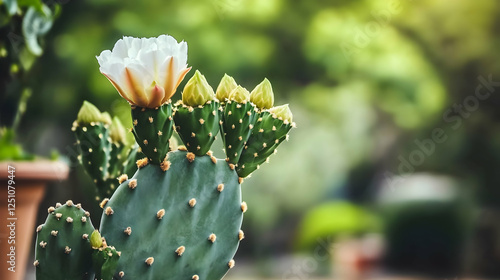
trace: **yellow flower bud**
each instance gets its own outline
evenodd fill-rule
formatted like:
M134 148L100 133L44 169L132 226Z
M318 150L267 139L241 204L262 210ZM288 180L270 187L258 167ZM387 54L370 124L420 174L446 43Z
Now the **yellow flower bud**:
M221 80L218 86L216 91L216 95L217 99L221 102L225 102L229 97L229 94L238 86L233 77L229 76L230 75L225 74Z
M87 101L84 101L84 102L78 113L77 118L77 122L80 124L89 124L93 122L105 122L101 113L98 108L91 103ZM109 120L110 124L111 120Z
M273 90L271 84L267 78L266 78L258 85L257 85L250 95L250 101L255 104L258 108L263 109L269 109L273 107L274 101L274 97Z
M284 104L286 105L277 106L270 109L269 108L269 112L278 118L281 118L284 122L285 120L288 121L290 123L292 123L293 119L293 115L290 109L288 104Z
M94 230L92 234L91 233L90 242L91 247L96 249L101 247L103 243L102 240L101 236L98 230Z
M110 128L110 138L111 138L113 142L118 143L125 144L127 143L126 136L126 131L124 127L118 117L115 116L112 121Z
M214 100L215 96L214 92L212 88L208 83L203 75L197 70L193 76L187 83L182 94L182 101L185 105L192 106L204 105L207 101Z
M228 99L232 101L235 101L239 103L245 103L250 100L250 95L248 91L244 88L238 85L229 95Z

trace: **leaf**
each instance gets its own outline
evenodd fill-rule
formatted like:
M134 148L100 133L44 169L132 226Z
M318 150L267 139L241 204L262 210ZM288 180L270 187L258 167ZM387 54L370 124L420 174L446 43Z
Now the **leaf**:
M43 51L38 42L38 37L44 35L49 31L52 26L53 22L51 10L45 5L42 8L44 12L43 14L38 11L34 7L30 7L27 11L24 18L22 25L23 34L25 38L27 47L30 52L39 57L43 52Z
M51 16L49 14L45 14L43 7L44 6L42 1L40 0L17 0L17 3L19 7L31 7L35 8L38 12L43 13L47 16Z
M3 2L6 5L7 11L10 16L14 15L17 11L18 7L17 1L15 0L3 0L2 4Z

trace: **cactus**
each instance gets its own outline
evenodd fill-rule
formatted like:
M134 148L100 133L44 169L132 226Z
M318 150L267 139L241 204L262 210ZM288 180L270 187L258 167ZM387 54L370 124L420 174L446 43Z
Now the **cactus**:
M182 100L176 104L174 118L176 131L188 150L198 156L206 154L209 150L219 131L219 104L216 100L213 90L207 82L204 76L197 70L195 74L188 82L182 95Z
M37 233L35 253L36 278L39 280L66 279L94 279L93 276L91 258L92 251L89 241L89 236L93 232L94 228L91 222L89 213L82 209L80 204L74 205L72 201L68 200L64 205L58 204L54 207L48 208L48 216L45 223L37 227Z
M240 230L243 214L239 182L236 172L223 160L217 160L211 155L198 156L182 150L168 153L169 170L164 171L157 165L150 164L140 168L134 177L122 183L106 206L102 217L101 232L110 244L115 244L122 253L118 268L129 279L190 279L197 274L200 279L221 279L228 269L240 241Z
M233 258L244 235L241 229L243 215L248 209L241 197L241 183L273 153L293 126L291 113L287 105L273 107L274 97L270 83L266 78L250 93L225 74L215 92L198 70L185 86L181 100L173 107L170 98L189 69L184 63L187 56L187 46L166 35L155 38L138 40L126 37L115 48L121 53L103 52L98 58L101 70L125 99L131 104L132 130L139 149L126 147L123 125L85 101L72 128L77 136L83 166L96 182L102 201L100 205L103 209L99 233L93 229L85 211L69 202L65 205L50 209L46 224L39 227L36 253L37 279L92 279L94 271L98 280L122 279L167 279L220 280L235 263ZM115 72L120 63L129 64L123 55L132 56L140 52L133 48L153 43L147 55L127 58L135 61L133 67ZM225 160L215 158L210 149L220 129L226 154ZM169 141L175 128L185 145L172 152ZM160 59L154 63L140 61L151 57ZM138 70L142 67L153 67L152 72ZM139 148L146 156L140 159ZM68 221L59 221L61 217L67 217ZM122 52L129 47L135 51Z
M291 117L283 119L284 118L273 113L272 108L271 111L263 111L259 113L256 123L248 140L243 150L237 166L237 172L240 177L246 177L261 166L268 158L271 155L277 151L276 149L283 141L288 139L288 133L294 125L291 121ZM277 109L281 107L273 107Z
M101 237L100 233L96 229L92 234L90 238L90 244L93 250L92 257L93 266L94 266L96 274L95 277L99 280L106 280L113 279L113 276L115 273L121 253L112 246L108 246L105 238Z
M89 102L85 101L72 128L77 138L77 147L80 154L79 158L87 173L92 177L97 189L96 200L100 201L103 198L110 197L118 185L117 177L127 171L131 176L136 169L123 168L129 159L129 155L135 156L136 150L127 146L124 129L118 118L111 119L107 113L102 113L93 105Z
M222 135L228 162L233 164L237 164L241 155L243 149L252 131L256 118L256 113L257 109L249 100L249 95L248 91L240 86L238 86L229 94L229 98L225 104L223 114L221 126L221 133Z
M173 132L173 128L172 105L170 101L168 103L156 108L147 108L135 106L132 106L133 132L134 136L142 151L148 158L148 159L156 164L160 164L164 159L169 150L169 140Z

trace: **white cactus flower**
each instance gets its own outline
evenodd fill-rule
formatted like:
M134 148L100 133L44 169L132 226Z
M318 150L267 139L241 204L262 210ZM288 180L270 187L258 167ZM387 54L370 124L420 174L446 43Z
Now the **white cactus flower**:
M106 50L96 57L100 66L101 73L107 77L122 97L126 99L130 104L142 107L153 108L161 106L171 98L179 85L187 73L191 68L187 66L187 43L183 41L179 43L172 37L168 35L162 35L156 38L145 38L123 37L123 39L118 40L112 50Z

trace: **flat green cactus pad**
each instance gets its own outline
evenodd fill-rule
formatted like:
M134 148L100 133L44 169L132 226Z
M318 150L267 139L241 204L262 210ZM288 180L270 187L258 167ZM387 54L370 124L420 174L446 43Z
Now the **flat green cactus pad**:
M46 222L37 228L37 236L35 252L36 280L49 280L60 279L73 280L94 279L94 274L92 271L92 263L91 259L92 251L88 238L94 229L90 220L90 214L82 209L79 204L75 205L71 200L62 205L59 204L48 209L49 213Z
M209 155L199 156L182 151L168 152L168 163L161 166L152 164L141 167L134 176L121 184L104 208L101 226L101 233L110 245L114 245L121 254L115 275L116 279L139 279L144 280L169 279L173 280L188 279L220 280L234 264L233 258L243 234L240 230L246 205L241 200L241 187L234 166Z

